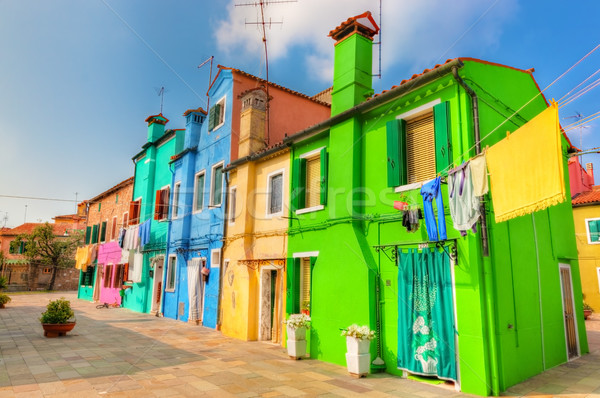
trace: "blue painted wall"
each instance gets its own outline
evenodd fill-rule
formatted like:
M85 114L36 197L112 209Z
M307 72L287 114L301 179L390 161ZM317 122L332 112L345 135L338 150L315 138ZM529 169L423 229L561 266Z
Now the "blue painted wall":
M177 280L174 292L166 292L163 301L163 314L167 317L184 321L188 321L189 309L187 269L187 261L193 258L204 257L211 271L205 286L202 316L202 325L216 329L217 321L220 278L220 264L211 264L211 249L222 249L222 240L224 233L224 223L227 185L224 176L221 205L217 207L209 207L212 182L212 167L220 163L225 166L230 162L231 128L233 96L233 78L230 70L221 70L209 93L211 107L225 97L224 125L212 131L208 132L208 118L201 124L188 120L186 127L186 137L184 149L179 159L172 163L173 173L172 183L181 182L181 191L179 205L181 216L171 221L167 254L177 256ZM201 211L193 212L194 188L195 173L205 171L204 206ZM180 302L184 305L183 313L179 314Z

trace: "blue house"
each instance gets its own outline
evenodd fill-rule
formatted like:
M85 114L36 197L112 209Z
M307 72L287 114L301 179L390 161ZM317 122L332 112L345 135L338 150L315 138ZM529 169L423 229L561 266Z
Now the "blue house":
M200 108L186 111L186 133L183 150L171 158L172 188L171 216L164 281L163 314L167 317L201 324L207 327L216 328L217 324L220 284L221 254L226 204L226 184L222 169L229 163L232 131L233 85L232 71L221 68L209 90L209 113Z

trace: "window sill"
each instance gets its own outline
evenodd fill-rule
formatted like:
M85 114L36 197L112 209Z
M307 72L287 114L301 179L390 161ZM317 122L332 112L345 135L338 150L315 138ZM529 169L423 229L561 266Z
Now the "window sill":
M324 209L324 205L317 205L319 206L315 206L307 208L296 210L295 214L298 215L317 211L322 210Z
M173 293L175 292L175 288L171 289L165 289L165 292L168 293Z
M268 219L279 218L283 216L283 211L275 213L267 213L264 217Z
M418 182L416 183L408 184L396 187L394 190L395 193L398 193L407 191L411 190L420 189L422 186L424 182Z

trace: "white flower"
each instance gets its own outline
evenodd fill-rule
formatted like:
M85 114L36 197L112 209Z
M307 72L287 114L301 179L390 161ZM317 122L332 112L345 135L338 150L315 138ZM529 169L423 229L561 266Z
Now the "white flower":
M310 326L310 322L311 320L309 316L305 314L291 314L288 320L284 320L283 323L287 325L287 326L291 328L296 329L303 327L304 327L309 330Z
M341 336L348 336L363 340L368 339L366 340L371 340L375 338L375 332L370 330L368 326L358 326L357 324L353 324L348 327L342 331Z

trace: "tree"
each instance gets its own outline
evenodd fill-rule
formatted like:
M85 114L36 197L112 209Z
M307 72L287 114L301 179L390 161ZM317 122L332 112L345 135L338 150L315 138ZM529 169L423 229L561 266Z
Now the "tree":
M22 254L29 260L29 276L28 281L29 289L32 289L38 266L51 267L51 278L48 286L48 290L53 290L57 271L59 269L73 267L75 263L75 256L76 248L83 242L83 232L78 230L73 230L70 234L62 236L56 235L52 224L46 222L45 224L37 226L30 234L21 234L16 237L11 244L17 247L24 243L24 249Z

